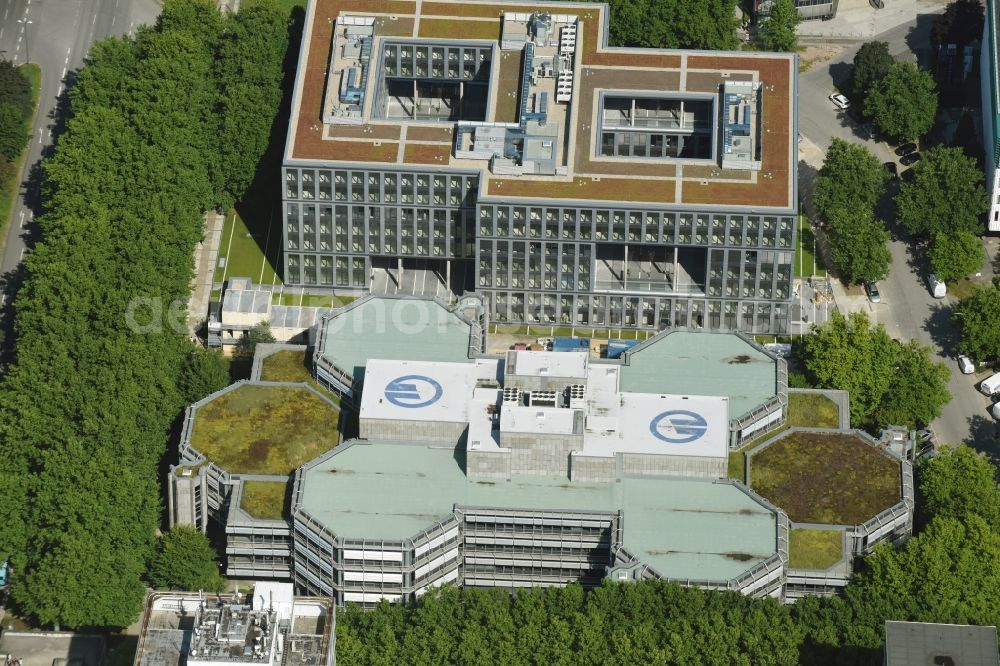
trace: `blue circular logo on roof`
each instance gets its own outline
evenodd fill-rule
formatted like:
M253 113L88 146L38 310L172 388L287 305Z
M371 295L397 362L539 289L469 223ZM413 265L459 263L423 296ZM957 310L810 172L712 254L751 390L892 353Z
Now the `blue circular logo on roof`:
M440 384L432 378L419 375L407 375L395 379L389 382L384 391L386 399L393 404L405 408L422 408L435 403L442 397L443 390Z
M671 444L684 444L693 442L701 438L707 432L708 424L704 417L694 412L683 410L672 410L661 413L650 422L650 431L654 437Z

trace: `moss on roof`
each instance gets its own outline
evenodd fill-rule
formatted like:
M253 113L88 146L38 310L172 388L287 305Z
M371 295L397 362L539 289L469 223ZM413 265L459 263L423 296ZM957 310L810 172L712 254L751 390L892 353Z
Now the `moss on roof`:
M866 442L857 435L846 433L792 432L750 457L750 484L752 489L785 511L793 522L845 525L859 524L897 503L901 498L900 463Z
M242 490L240 502L240 508L255 518L266 519L282 519L288 516L287 494L288 482L277 481L247 480L242 483Z
M840 530L792 529L790 533L789 558L789 567L801 569L818 569L825 570L837 563L843 556L843 538Z
M304 463L335 446L339 441L339 410L308 388L247 384L226 392L195 410L191 445L211 461L231 473L287 475Z

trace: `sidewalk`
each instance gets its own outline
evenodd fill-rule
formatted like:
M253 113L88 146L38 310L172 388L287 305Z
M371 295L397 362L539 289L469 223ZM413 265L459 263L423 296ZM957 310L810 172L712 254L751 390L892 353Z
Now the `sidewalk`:
M800 22L797 33L803 43L814 43L817 39L828 38L865 40L913 21L915 15L940 13L947 4L946 0L885 0L885 8L878 10L874 9L867 0L840 0L836 17L827 21L817 20Z
M205 228L203 240L195 247L195 274L192 286L192 293L188 306L188 325L189 333L192 337L196 335L201 325L207 318L209 303L213 286L213 279L226 215L211 212L205 215Z

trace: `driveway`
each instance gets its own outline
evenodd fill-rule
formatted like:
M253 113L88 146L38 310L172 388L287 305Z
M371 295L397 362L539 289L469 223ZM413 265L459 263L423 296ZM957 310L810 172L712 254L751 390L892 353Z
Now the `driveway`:
M956 365L954 348L955 340L950 318L955 299L950 295L941 300L932 298L924 282L926 267L922 265L912 242L895 230L894 239L889 245L893 260L889 276L879 284L883 302L871 305L863 294L848 294L840 284L834 284L834 293L838 307L844 313L861 310L868 312L874 321L882 323L891 336L904 341L915 340L931 347L938 360L946 364L950 371L949 390L954 398L942 409L942 415L931 424L938 442L949 443L964 441L1000 461L1000 428L986 411L989 400L974 387L989 372L963 376ZM815 65L800 77L799 130L804 137L800 150L800 194L809 209L815 175L833 138L864 144L883 162L897 159L888 144L869 140L846 115L834 107L827 96L849 79L854 55L861 43L845 44L833 59ZM929 31L935 15L926 12L873 38L889 43L889 51L896 59L925 62L929 59ZM890 193L878 210L879 216L892 222L891 197L899 183L895 181L890 184ZM989 239L986 244L992 258L997 254L997 239ZM928 6L928 11L941 10L943 5ZM988 267L983 279L988 281Z

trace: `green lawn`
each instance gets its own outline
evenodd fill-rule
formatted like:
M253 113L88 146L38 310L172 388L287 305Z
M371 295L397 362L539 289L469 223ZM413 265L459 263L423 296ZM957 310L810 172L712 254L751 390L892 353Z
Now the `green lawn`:
M898 502L901 496L899 463L885 455L853 434L837 433L810 433L798 432L786 436L753 456L750 462L750 485L757 492L785 511L792 522L842 525L857 525Z
M799 215L798 244L795 259L794 273L796 277L811 277L816 276L825 277L827 273L822 263L814 253L815 237L808 220L804 215Z
M329 294L314 294L282 293L276 292L272 294L272 304L276 305L310 307L316 307L329 308L334 307L334 296ZM339 305L343 305L343 297L338 297Z
M791 529L789 540L789 568L826 570L841 559L843 555L843 546L842 533L837 530Z
M301 388L247 385L228 392L195 411L191 444L205 457L229 472L254 474L287 475L306 462L335 446L339 441L339 410L307 389Z
M804 427L837 428L839 424L839 408L837 404L825 396L817 394L789 393L788 418L787 423L789 427Z
M10 219L14 202L21 183L21 174L31 140L14 163L13 168L14 175L9 182L0 183L0 255L5 245L7 224L10 223ZM40 66L35 64L24 64L18 68L26 75L30 82L35 109L29 122L29 130L33 127L34 114L37 110L41 83L41 73Z
M242 482L242 491L240 507L252 516L261 519L279 519L287 517L287 498L288 482L249 480Z
M255 284L273 285L281 285L282 281L275 271L275 266L279 263L281 239L280 224L273 224L273 233L268 233L268 224L262 224L260 229L251 228L236 211L231 210L227 215L224 225L219 254L220 259L225 257L225 266L216 266L214 282L220 283L231 277L250 277Z

